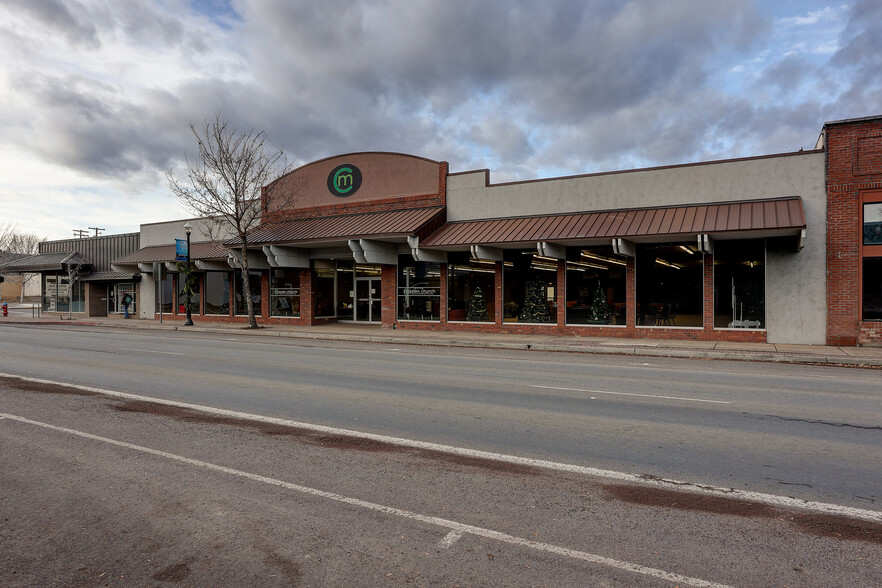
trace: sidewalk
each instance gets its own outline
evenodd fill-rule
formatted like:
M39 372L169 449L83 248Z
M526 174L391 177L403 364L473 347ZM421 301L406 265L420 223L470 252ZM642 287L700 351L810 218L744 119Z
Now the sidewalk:
M604 337L561 336L432 331L401 329L384 329L376 325L334 324L310 327L267 325L255 330L249 329L240 324L201 322L196 318L192 327L185 327L181 320L167 321L136 319L126 320L117 316L68 320L55 316L32 317L30 305L11 305L8 318L0 316L0 326L58 325L200 332L242 336L298 338L316 340L354 341L406 345L420 345L629 355L649 357L669 357L755 361L866 367L882 367L882 348L868 347L842 347L815 345L669 340Z

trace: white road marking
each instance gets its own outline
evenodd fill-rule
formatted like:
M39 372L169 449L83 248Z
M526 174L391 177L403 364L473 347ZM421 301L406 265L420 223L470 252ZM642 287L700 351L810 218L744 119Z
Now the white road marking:
M125 351L141 353L168 354L166 355L187 355L186 353L180 352L174 352L154 350L140 349L124 348L120 348L120 351Z
M680 397L620 392L593 390L573 388L548 386L540 385L532 385L531 387L535 388L566 391L582 392L586 393L636 397L696 402L723 404L733 404L729 401L725 401L702 399L686 397Z
M458 530L451 530L444 538L440 543L441 547L446 549L451 547L455 543L463 536L463 532Z
M710 496L725 497L778 507L849 517L874 522L882 522L882 512L763 493L718 487L685 481L659 478L648 478L641 475L478 450L362 432L235 411L73 384L4 373L0 373L0 377L14 378L37 383L65 386L112 397L149 402L189 409L211 414L304 429L327 434L342 435L405 447L502 462L557 471L561 471L637 485L652 486Z
M725 585L662 570L550 544L533 541L492 530L366 501L243 471L109 438L8 414L0 413L0 416L26 424L40 427L104 443L190 465L292 490L320 498L449 529L461 535L466 533L509 544L572 558L616 569L658 578L667 581L703 588L730 588Z

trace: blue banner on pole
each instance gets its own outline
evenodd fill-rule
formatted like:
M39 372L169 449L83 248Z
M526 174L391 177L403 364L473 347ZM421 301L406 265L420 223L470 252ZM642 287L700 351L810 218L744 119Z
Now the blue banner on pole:
M176 261L185 261L188 256L188 250L187 241L184 239L176 239Z

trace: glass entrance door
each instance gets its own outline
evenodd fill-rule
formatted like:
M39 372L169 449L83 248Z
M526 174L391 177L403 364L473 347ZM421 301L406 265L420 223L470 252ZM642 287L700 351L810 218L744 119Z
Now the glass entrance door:
M354 320L357 322L381 322L381 279L373 277L357 277L355 280L355 315Z

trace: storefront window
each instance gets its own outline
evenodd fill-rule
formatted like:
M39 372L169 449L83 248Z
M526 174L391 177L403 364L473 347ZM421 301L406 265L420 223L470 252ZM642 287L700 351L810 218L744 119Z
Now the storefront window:
M316 261L314 271L314 281L315 313L316 317L335 317L336 267L334 263Z
M155 313L171 314L173 307L173 274L163 272L161 281L155 281Z
M207 315L229 315L230 309L230 279L231 273L223 271L207 271L205 274L205 302L204 313Z
M637 245L636 273L637 324L645 326L701 327L703 323L703 256L692 243L679 243L658 245Z
M448 321L494 322L495 314L495 262L483 260L471 260L468 253L449 254L448 275Z
M541 256L534 250L507 250L504 255L503 274L503 314L505 322L538 323L555 323L557 319L556 297L557 269L558 260Z
M882 200L882 192L874 191L861 195L864 202L862 208L863 215L862 224L863 230L861 252L861 319L867 321L882 320Z
M427 320L440 321L440 263L416 262L411 255L401 255L399 259L397 283L398 292L397 315L399 320Z
M611 247L596 247L594 248L569 248L567 252L566 291L566 324L626 324L626 258L614 254Z
M83 282L77 278L72 292L69 275L65 273L44 275L43 286L43 309L50 312L85 312L85 288Z
M292 268L286 269L275 269L271 271L270 307L272 316L279 316L300 317L300 270Z
M882 202L875 202L863 204L863 245L882 245Z
M752 240L716 241L714 245L714 328L765 328L765 241L760 239Z
M249 284L251 297L255 316L260 316L262 312L261 280L262 272L258 271L249 271ZM235 306L234 311L236 315L248 315L247 301L243 295L242 270L236 269L234 278Z
M179 314L186 314L186 294L185 290L186 274L179 272L176 276L178 298L177 296L178 310ZM192 290L190 298L191 304L191 313L199 313L201 308L200 303L200 297L199 278L197 273L193 270L192 275Z
M868 257L863 259L862 320L882 320L882 257Z

